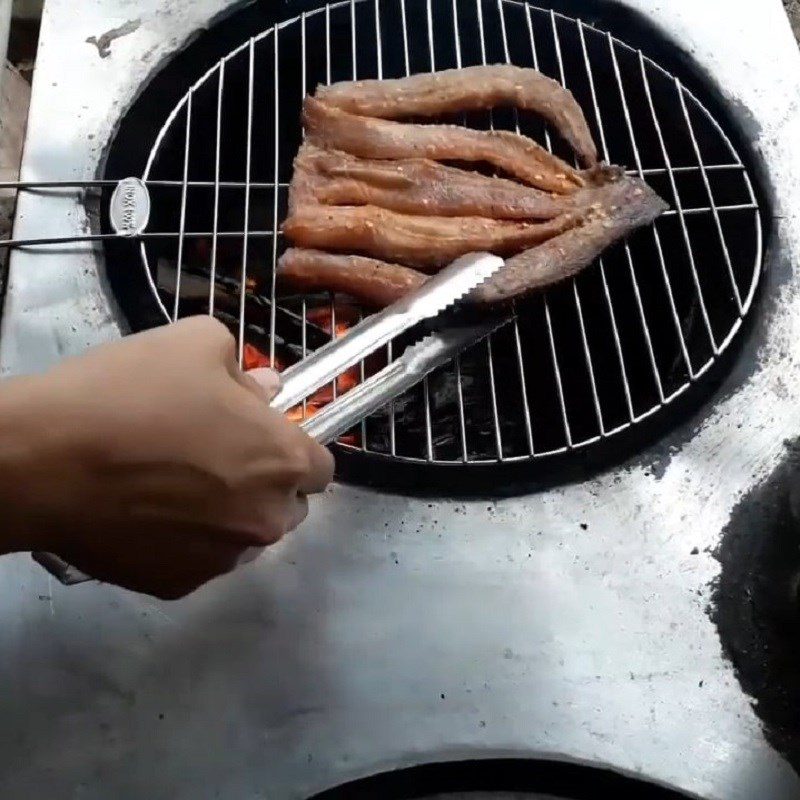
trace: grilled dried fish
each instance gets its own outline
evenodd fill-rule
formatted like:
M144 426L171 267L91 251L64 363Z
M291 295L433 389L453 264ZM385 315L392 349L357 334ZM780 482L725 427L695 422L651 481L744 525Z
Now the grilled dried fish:
M605 249L656 218L667 209L667 204L643 182L636 178L623 177L605 189L601 203L582 224L508 259L504 268L470 294L469 300L476 303L500 303L556 283L573 276L592 263ZM288 251L281 263L280 274L290 285L298 289L325 289L345 293L360 301L376 307L388 306L426 278L422 273L399 264L357 257L333 255L319 251Z
M322 290L346 294L365 305L376 308L383 308L423 284L429 276L413 269L396 264L391 264L363 256L334 254L312 249L290 248L280 257L277 268L277 276L281 285L301 292L313 292Z
M406 159L395 161L361 159L340 151L321 149L306 142L300 149L294 163L294 173L289 192L289 212L302 203L316 202L326 205L373 205L408 214L422 213L443 216L479 216L496 219L516 219L525 220L550 219L587 203L587 194L593 192L593 186L582 189L570 195L553 195L513 181L443 165L428 159Z
M307 205L296 208L283 224L283 232L293 244L301 247L360 253L416 267L428 272L434 272L458 257L470 252L487 251L502 255L515 253L553 237L578 224L582 218L582 213L567 213L547 222L527 222L496 220L472 217L411 216L371 206L348 207Z
M470 294L470 298L477 302L496 303L508 300L573 276L589 265L608 247L627 236L636 229L650 223L663 213L669 206L646 184L637 178L625 177L604 188L603 212L589 218L581 225L507 260L506 266Z
M534 111L546 119L572 147L584 165L591 166L597 163L597 151L584 115L573 95L558 83L534 69L502 65L477 66L423 74L392 80L369 80L342 82L317 88L316 98L354 115L392 119L412 117L432 117L469 110L508 106Z
M505 131L479 131L452 125L417 125L353 115L308 96L304 103L303 117L307 135L310 142L323 148L340 150L363 158L384 159L427 158L435 161L450 160L488 163L530 185L546 191L566 194L585 184L585 179L580 173L527 137Z

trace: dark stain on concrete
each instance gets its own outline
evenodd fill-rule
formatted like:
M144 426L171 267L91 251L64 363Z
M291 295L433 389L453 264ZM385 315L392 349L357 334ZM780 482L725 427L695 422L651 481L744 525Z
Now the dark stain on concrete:
M138 30L141 24L140 19L130 20L118 27L110 30L100 35L99 37L91 36L86 39L87 43L95 45L97 48L99 56L104 59L109 57L111 53L110 49L113 42L118 39L133 33Z
M732 662L741 687L752 699L753 709L762 722L766 738L800 773L800 596L800 528L795 507L800 494L800 444L800 440L788 443L784 460L768 479L748 493L735 508L714 555L721 564L721 573L714 586L709 613L718 629L724 654Z

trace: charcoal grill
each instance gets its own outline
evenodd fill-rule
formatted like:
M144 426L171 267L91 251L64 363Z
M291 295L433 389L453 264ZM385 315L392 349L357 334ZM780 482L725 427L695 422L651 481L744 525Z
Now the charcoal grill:
M536 462L568 461L581 449L609 450L617 439L665 413L716 365L737 335L753 304L764 257L761 212L753 180L724 127L688 87L641 50L581 19L515 0L471 0L436 4L422 0L345 0L316 7L269 26L223 56L195 81L169 112L140 175L153 193L153 223L139 250L152 300L162 321L190 313L218 313L238 335L240 360L247 341L259 343L273 359L286 338L277 317L289 314L299 322L287 344L305 352L308 299L277 297L273 265L285 246L280 233L294 156L301 138L301 99L318 84L353 78L396 77L420 71L499 62L536 67L570 87L585 108L603 157L647 179L672 205L662 219L568 284L518 304L514 322L369 420L339 448L360 476L376 481L375 460L384 479L392 479L391 467L407 466L403 475L416 481L421 466L446 467L450 480L462 480L451 468L518 464L522 475ZM499 111L469 115L468 125L519 130L566 155L548 131L527 115ZM192 300L182 302L186 273L192 273ZM261 302L248 298L247 281L255 281ZM214 300L222 292L228 299L226 312ZM116 147L127 151L129 139L121 134ZM204 242L202 258L190 251ZM219 267L225 250L226 274Z
M722 16L716 0L547 1L530 4L463 1L454 3L384 0L325 7L316 0L245 3L232 0L100 0L77 9L73 0L47 0L25 152L15 234L17 242L54 242L13 249L0 338L1 373L37 371L95 344L175 318L178 248L183 247L177 315L213 311L249 344L301 353L324 337L301 313L330 298L283 298L272 305L271 267L290 160L301 140L297 116L303 85L327 80L326 23L330 19L332 80L378 73L379 40L383 75L406 73L422 71L461 64L505 60L502 20L510 61L533 65L528 17L540 67L574 90L609 157L642 174L672 204L671 213L615 251L571 283L519 305L516 324L463 358L427 384L396 403L393 457L389 410L338 448L339 463L353 475L319 498L304 528L240 572L177 604L163 604L95 583L63 588L25 555L1 560L0 714L12 732L0 750L2 796L334 798L443 795L476 790L577 798L592 796L796 800L800 735L783 691L795 637L786 636L800 565L786 539L772 537L762 509L788 514L775 488L786 440L800 440L800 224L800 58L777 0L729 0ZM106 224L107 197L120 178L143 175L163 128L148 178L154 216L141 238L121 241ZM516 127L548 142L533 118L500 111L467 117L470 127ZM216 152L221 58L224 62L218 210ZM392 483L402 472L405 492L375 491L363 482ZM552 486L508 486L508 478L531 475ZM215 223L217 291L209 294ZM111 40L105 59L87 38ZM275 74L280 138L275 161ZM711 582L735 602L722 609ZM243 264L254 283L242 299Z

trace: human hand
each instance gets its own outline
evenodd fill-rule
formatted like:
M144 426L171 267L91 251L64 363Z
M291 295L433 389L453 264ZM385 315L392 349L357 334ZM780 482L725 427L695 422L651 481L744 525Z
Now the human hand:
M9 549L35 549L51 551L93 577L164 598L179 598L218 575L230 571L254 550L274 543L304 520L308 510L307 495L322 492L333 476L333 459L329 452L267 405L279 386L279 377L268 369L242 373L235 360L235 341L222 324L199 316L92 350L83 357L66 361L47 374L0 384L0 480L2 505L11 511L5 516Z

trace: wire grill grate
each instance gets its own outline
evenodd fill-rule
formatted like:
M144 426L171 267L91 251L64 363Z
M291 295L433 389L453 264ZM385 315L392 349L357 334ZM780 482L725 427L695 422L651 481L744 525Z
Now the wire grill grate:
M240 359L247 340L267 348L272 358L285 342L279 318L288 313L298 320L295 348L306 353L310 339L309 309L319 298L276 298L274 264L284 247L280 231L294 156L301 140L300 103L316 84L354 78L387 77L474 64L507 62L536 67L565 84L583 105L603 157L644 177L670 204L670 210L652 226L610 252L573 281L518 304L514 321L364 424L344 448L403 460L447 464L534 460L606 440L664 409L705 373L729 345L751 307L762 264L761 217L751 178L727 135L697 97L654 61L606 32L570 17L515 0L342 0L286 20L244 43L208 71L172 110L156 140L143 178L153 193L153 222L140 247L150 287L166 319L204 310L222 317L238 334ZM467 125L521 130L567 158L564 147L532 116L509 109L468 114Z

